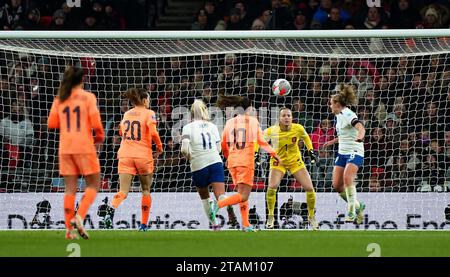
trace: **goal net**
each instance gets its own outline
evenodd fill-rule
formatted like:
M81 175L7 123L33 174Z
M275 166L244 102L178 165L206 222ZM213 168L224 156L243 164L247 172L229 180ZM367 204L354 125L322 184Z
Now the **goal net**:
M180 154L179 134L183 125L189 121L189 108L194 99L201 98L208 106L220 131L232 114L214 107L219 94L248 96L252 101L263 129L277 123L279 107L291 107L294 122L302 124L310 135L319 159L317 166L305 161L317 192L317 217L324 229L354 228L367 229L425 229L450 228L449 196L450 184L450 30L380 31L370 32L349 31L341 32L230 32L208 33L158 32L113 34L100 32L95 34L30 32L1 34L0 43L0 172L0 229L40 228L63 228L62 193L65 186L58 172L57 132L46 130L47 115L66 65L78 65L85 70L85 89L96 95L106 133L106 140L99 154L102 171L101 191L87 218L88 228L102 228L101 218L114 193L119 188L116 155L121 141L117 131L121 116L131 105L119 95L130 87L146 88L151 98L151 109L157 113L158 129L164 145L164 153L155 163L155 174L152 189L154 199L150 222L150 229L186 229L209 228L192 182L188 163ZM335 137L334 118L328 107L329 99L339 82L353 84L358 92L358 105L352 108L366 128L365 161L357 176L358 197L368 205L363 225L343 225L345 204L332 189L332 171L337 148L324 149L322 144ZM288 173L280 184L277 205L277 221L280 228L305 228L305 198L300 184ZM269 172L267 156L261 152L256 164L254 191L250 198L251 222L262 228L265 221L265 189ZM117 212L115 228L136 228L139 208L139 182L135 180L130 196ZM292 85L292 92L286 97L274 97L271 92L271 83L278 78L286 78ZM227 193L235 189L227 172ZM220 215L224 228L228 228L226 213ZM85 181L80 177L79 188L83 190Z

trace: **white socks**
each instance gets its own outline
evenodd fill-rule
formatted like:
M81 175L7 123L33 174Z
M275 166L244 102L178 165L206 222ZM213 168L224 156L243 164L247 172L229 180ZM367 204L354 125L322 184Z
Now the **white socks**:
M344 189L345 190L339 193L339 194L342 199L346 202L348 202L347 199L346 190ZM355 209L359 209L360 208L360 204L358 200L357 200L355 196ZM356 194L356 189L355 192Z
M212 200L209 198L205 199L200 200L202 201L203 208L206 215L208 219L209 220L210 216L209 218L210 207ZM210 221L212 225L218 225L218 223L217 218L212 222Z
M347 201L348 212L354 214L356 214L356 187L354 186L350 186L345 188L346 195Z

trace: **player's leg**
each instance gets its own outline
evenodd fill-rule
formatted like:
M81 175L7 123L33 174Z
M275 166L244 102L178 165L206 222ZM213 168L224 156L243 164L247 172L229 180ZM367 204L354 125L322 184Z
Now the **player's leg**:
M89 209L95 200L98 191L100 186L100 164L96 153L92 153L90 154L84 154L74 155L74 160L79 168L80 172L84 177L86 181L86 187L78 208L77 213L74 218L71 222L72 225L77 228L78 232L84 239L88 239L90 237L85 230L83 222Z
M76 197L78 176L80 172L72 158L72 155L68 155L60 154L58 160L59 158L59 171L61 176L64 176L65 192L64 197L64 201L63 205L64 209L66 232L66 239L75 239L78 237L72 232L74 227L70 224L75 215L75 201Z
M212 200L210 199L209 184L210 184L209 177L210 173L209 168L212 166L210 165L206 167L196 171L192 172L192 179L195 186L200 197L204 211L208 219L212 226L216 226L217 224L216 216L217 210L216 210Z
M245 183L239 183L238 186L238 192L242 197L242 201L239 203L242 222L242 226L244 231L249 232L254 231L254 230L249 221L249 207L248 200L253 186Z
M66 239L77 239L76 235L72 232L74 228L71 224L71 220L75 217L75 210L74 212L76 194L77 190L78 176L76 175L72 175L70 176L64 176L65 187L64 204L65 225L66 227Z
M135 160L131 158L121 158L118 165L119 181L119 185L120 187L118 192L114 195L111 206L114 210L118 208L121 203L126 199L130 189L134 175L138 174L138 171L135 164Z
M344 188L345 190L347 201L347 216L345 219L346 222L354 222L356 219L356 201L357 203L356 188L354 182L355 179L358 171L358 166L352 163L347 163L347 164L344 170L343 177Z
M239 192L232 195L217 201L217 207L220 208L237 204L247 200L248 198L244 200L243 201L243 196ZM239 175L241 170L243 170L238 167L230 167L229 170L230 174L232 177L233 183L237 186L239 185L240 175Z
M214 194L217 201L227 198L225 194L225 184L222 182L212 182L211 185ZM232 227L232 228L236 228L238 225L237 219L234 211L233 206L229 205L231 206L227 206L228 222L226 223Z
M339 166L335 166L333 170L332 176L333 180L332 183L335 190L344 201L348 203L347 198L346 191L344 185L344 169L346 168ZM363 212L365 208L365 206L363 203L359 203L359 201L355 199L355 205L357 217L357 222L359 225L362 221L363 217Z
M293 174L293 175L297 182L299 182L302 186L306 193L306 198L308 213L308 219L309 223L313 229L314 230L318 230L319 227L315 217L315 211L316 197L315 192L310 175L306 168L304 166L300 169L296 170Z
M141 224L139 230L142 231L146 231L147 229L152 201L150 193L150 190L153 178L153 173L149 174L143 175L139 175L139 177L141 185L142 194L141 203Z
M275 222L274 214L276 199L276 197L277 189L285 173L284 167L283 169L272 168L269 173L269 181L268 188L266 194L266 201L268 212L268 216L266 224L266 229L273 229L274 227L274 220Z
M209 181L213 190L213 192L217 201L221 200L226 198L225 192L224 175L223 163L217 163L212 165L209 169ZM237 227L238 224L237 219L232 206L227 206L228 219L228 224L233 228Z

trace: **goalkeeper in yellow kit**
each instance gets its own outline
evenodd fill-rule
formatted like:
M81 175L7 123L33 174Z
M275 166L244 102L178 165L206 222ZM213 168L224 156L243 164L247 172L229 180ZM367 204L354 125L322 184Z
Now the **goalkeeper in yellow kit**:
M316 157L313 151L312 143L309 136L302 125L298 124L292 123L292 113L290 109L286 108L281 108L278 124L267 128L264 132L266 140L270 140L273 147L280 158L282 163L282 166L275 159L271 158L270 162L269 185L266 197L268 212L268 218L266 224L266 229L274 229L274 213L277 189L281 181L287 170L291 173L296 180L301 184L306 193L306 198L308 213L308 221L313 230L318 230L318 224L315 218L315 204L316 200L315 191L309 174L302 159L298 143L301 138L307 147L307 152L311 159L312 164L316 162Z

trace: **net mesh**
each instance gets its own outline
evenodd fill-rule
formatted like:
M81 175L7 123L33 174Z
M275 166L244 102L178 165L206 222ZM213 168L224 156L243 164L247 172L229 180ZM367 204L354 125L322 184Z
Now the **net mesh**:
M84 39L62 40L54 39L0 40L1 108L0 134L1 138L1 192L40 192L63 191L63 183L58 174L57 148L58 134L46 129L47 116L65 67L71 64L83 67L87 76L85 88L97 96L106 134L106 140L100 152L102 171L102 192L116 191L118 187L117 162L116 155L119 145L118 125L124 112L130 107L128 101L120 99L120 93L131 87L145 87L151 95L151 108L157 113L159 130L166 152L156 161L155 178L152 190L158 192L193 192L188 163L181 157L176 132L180 130L186 109L198 97L212 107L220 94L247 96L253 100L263 129L276 123L278 107L291 107L295 121L305 126L319 155L319 166L311 166L306 158L317 192L332 192L331 177L336 149L323 149L322 145L335 136L334 119L328 108L329 96L334 93L337 84L344 82L354 84L357 88L359 103L354 109L367 129L365 163L357 178L359 191L378 192L449 191L450 139L449 117L450 99L450 41L446 38L427 38L308 39L162 40L92 40ZM277 78L285 78L291 82L292 92L286 97L276 97L271 94L270 85ZM267 156L261 153L256 172L256 190L263 190L268 174ZM301 186L287 174L278 191L301 191ZM222 127L227 116L216 116L216 123Z

